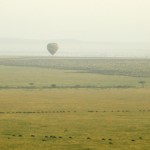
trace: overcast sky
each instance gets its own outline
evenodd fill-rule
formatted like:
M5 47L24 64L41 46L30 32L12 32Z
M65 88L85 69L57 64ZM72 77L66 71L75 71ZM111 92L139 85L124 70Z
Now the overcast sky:
M150 0L0 0L0 36L3 37L35 38L38 39L74 39L90 41L133 41L150 42Z

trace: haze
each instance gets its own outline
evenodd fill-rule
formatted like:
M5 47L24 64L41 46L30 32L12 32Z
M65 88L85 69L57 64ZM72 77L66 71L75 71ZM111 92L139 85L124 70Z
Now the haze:
M125 0L127 1L119 0L75 0L33 0L0 0L0 27L1 39L5 38L18 39L34 39L52 41L57 41L69 39L73 39L83 41L88 41L90 42L95 41L101 43L101 42L128 43L134 43L135 50L138 49L142 50L142 47L146 51L145 55L149 54L150 52L147 52L150 48L149 44L150 40L150 16L149 18L150 10L150 0ZM9 49L6 45L0 46L0 52L4 52L4 48L9 53ZM142 43L143 46L138 46L136 48L137 43ZM123 45L118 49L124 49ZM132 47L128 46L128 49L132 49ZM101 47L95 49L101 50ZM26 47L30 49L30 46ZM68 45L70 44L68 41ZM41 51L45 48L41 49Z

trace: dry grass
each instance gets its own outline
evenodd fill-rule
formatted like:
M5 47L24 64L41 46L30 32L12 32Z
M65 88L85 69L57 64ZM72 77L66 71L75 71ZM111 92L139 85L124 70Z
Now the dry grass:
M123 76L115 75L107 75L88 73L81 73L70 70L69 71L63 70L50 69L44 68L24 67L0 66L0 73L1 71L0 78L0 87L7 87L11 86L15 87L22 86L31 86L30 84L30 83L34 84L32 86L39 87L46 86L50 86L53 84L55 84L59 86L73 86L77 85L84 86L95 86L108 87L121 85L122 86L129 86L142 87L139 83L139 81L143 80L147 83L145 83L145 87L150 87L150 78L136 77Z
M0 150L51 150L128 150L149 150L150 148L150 95L150 89L149 67L149 60L107 60L101 59L93 60L87 59L83 60L69 59L33 59L29 60L17 59L4 59L0 58L0 63L6 66L0 66L0 146ZM41 87L51 85L53 84L60 86L73 86L78 85L87 87L90 86L94 87L99 86L105 87L124 86L132 86L136 88L110 88L106 89L88 88L56 88L44 89ZM26 87L33 86L37 89L15 89L11 90L2 87L21 87L24 86ZM138 82L140 81L146 81L145 88L141 88L142 86Z
M0 110L4 112L10 112L10 114L5 113L0 115L1 119L0 130L0 144L3 149L17 149L21 150L30 149L48 149L50 148L56 150L62 149L66 150L73 149L92 149L96 150L103 149L150 149L149 143L150 135L149 124L150 114L149 109L150 103L149 99L150 95L149 89L129 89L123 90L111 89L107 90L77 89L69 89L65 90L61 89L50 90L33 90L29 91L17 90L1 90L0 93L1 97L0 102ZM56 139L49 138L45 138L45 136L50 136L53 135L57 137ZM22 112L37 112L27 114ZM63 138L59 140L58 135ZM11 112L21 112L18 114ZM18 136L22 134L22 138ZM35 135L34 139L31 135ZM106 138L103 142L102 138ZM110 143L109 139L113 140ZM140 110L146 110L144 111L138 111ZM64 111L66 112L59 112Z

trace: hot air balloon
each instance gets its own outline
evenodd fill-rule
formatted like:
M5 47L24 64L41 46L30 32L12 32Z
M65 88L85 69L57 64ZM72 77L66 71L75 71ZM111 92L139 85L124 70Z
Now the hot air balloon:
M58 48L58 44L56 43L50 43L47 45L47 49L51 54L52 55L53 55L57 52Z

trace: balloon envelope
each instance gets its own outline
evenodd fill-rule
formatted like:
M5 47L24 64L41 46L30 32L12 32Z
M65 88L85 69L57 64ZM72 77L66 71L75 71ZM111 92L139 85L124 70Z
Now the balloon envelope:
M51 54L52 55L53 55L57 52L58 48L58 44L56 43L50 43L47 45L47 49Z

